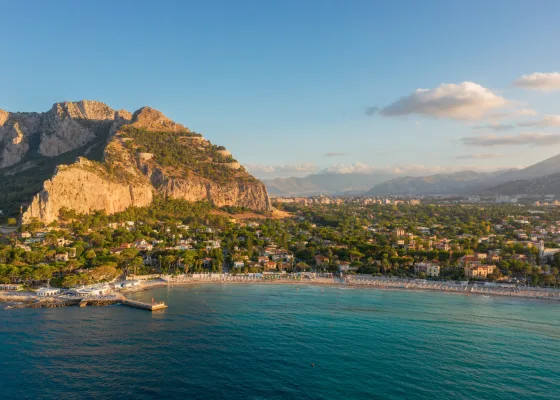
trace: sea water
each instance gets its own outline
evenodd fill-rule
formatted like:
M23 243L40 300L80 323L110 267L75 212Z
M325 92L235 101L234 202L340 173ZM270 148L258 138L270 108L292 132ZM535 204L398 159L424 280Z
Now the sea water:
M208 284L154 289L128 295L142 301L163 300L170 306L167 310L153 313L124 306L44 309L13 309L0 311L0 399L13 399L316 399L560 399L560 304L544 301L426 292L396 291L296 285L217 285Z

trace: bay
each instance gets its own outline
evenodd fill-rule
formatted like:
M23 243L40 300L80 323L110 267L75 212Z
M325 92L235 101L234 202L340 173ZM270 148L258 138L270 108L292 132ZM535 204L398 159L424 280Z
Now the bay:
M296 285L237 284L224 285L203 285L164 287L127 295L144 301L163 300L170 306L167 310L153 313L121 306L104 307L1 310L0 315L1 399L177 398L202 399L492 399L558 399L560 368L560 307L554 302L428 292L396 291Z

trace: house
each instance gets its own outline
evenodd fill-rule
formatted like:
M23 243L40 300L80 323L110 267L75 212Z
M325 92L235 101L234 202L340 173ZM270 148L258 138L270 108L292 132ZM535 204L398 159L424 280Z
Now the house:
M258 258L258 262L261 263L265 263L269 261L269 258L266 256L259 256Z
M325 266L329 264L330 260L328 257L320 255L316 255L318 256L315 256L315 261L317 266Z
M345 261L340 261L338 267L339 271L344 272L346 272L350 270L351 269L350 264L349 262Z
M277 263L273 261L269 261L265 263L264 266L266 270L276 270L277 268Z
M71 243L71 241L64 238L57 238L57 246L61 247L65 246L70 243Z
M472 278L481 278L485 279L489 275L493 273L496 267L495 265L479 265L471 264L464 267L465 276Z
M292 267L290 263L284 262L280 262L282 263L278 263L277 268L278 270L282 271L286 271L291 269Z
M0 290L8 290L15 291L21 289L21 287L24 285L18 284L0 284Z
M476 265L480 265L482 264L482 260L475 256L472 256L466 255L462 257L461 256L460 261L465 268L468 266Z
M54 288L49 288L43 287L36 291L37 296L42 297L46 297L53 296L60 293L60 289Z
M31 233L29 232L21 232L19 235L19 237L24 239L29 238L31 237Z
M150 251L153 249L153 245L148 243L146 240L142 239L140 240L135 241L134 246L141 251Z
M397 228L392 232L398 237L405 236L405 230L401 228Z
M244 262L242 261L234 261L233 266L233 268L244 268L245 266Z
M60 253L55 255L55 261L58 262L65 262L69 260L69 256L68 253Z
M420 272L424 273L428 276L433 277L438 277L440 273L440 267L436 261L431 261L427 262L421 262L417 263L414 267L415 273L420 273Z

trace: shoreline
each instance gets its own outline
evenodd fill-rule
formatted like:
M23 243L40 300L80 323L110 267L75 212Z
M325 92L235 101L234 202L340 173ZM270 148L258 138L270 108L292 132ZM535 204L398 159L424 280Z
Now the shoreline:
M533 300L540 300L556 302L560 302L560 290L554 289L511 288L493 287L487 287L475 285L454 285L434 281L418 282L410 280L399 280L356 277L347 277L344 281L337 278L320 278L300 280L290 279L214 279L210 277L206 279L173 280L152 282L135 287L123 289L117 292L99 297L92 297L88 299L88 306L106 306L122 303L125 294L149 290L154 288L211 284L218 285L286 285L323 286L336 288L365 289L396 291L434 292L450 294L473 295ZM78 306L81 299L70 299L62 297L55 297L39 298L32 292L0 292L0 303L9 304L3 309L40 308L52 308Z
M211 284L224 285L235 284L286 285L328 286L336 288L369 289L396 291L435 292L450 294L460 294L468 296L473 295L536 300L541 300L557 302L560 301L560 290L548 289L516 289L514 290L489 287L482 289L474 285L450 287L448 288L436 287L443 282L435 282L428 286L409 281L402 282L382 281L376 281L372 279L361 281L343 281L325 278L320 281L316 280L262 280L257 279L242 281L233 281L213 279L200 279L185 281L160 282L132 289L123 290L123 293L129 293L160 287L187 286L201 284Z

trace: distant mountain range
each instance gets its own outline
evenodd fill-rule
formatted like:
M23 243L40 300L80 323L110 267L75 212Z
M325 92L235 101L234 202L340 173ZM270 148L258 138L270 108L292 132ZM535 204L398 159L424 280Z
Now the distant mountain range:
M366 174L319 173L300 178L280 178L264 181L269 191L272 196L311 196L320 194L331 195L362 195L380 196L403 195L417 196L426 195L463 195L474 194L489 195L560 194L560 154L523 169L513 169L490 172L464 171L445 174L437 174L426 176L398 176L389 172Z
M537 195L539 196L551 194L556 196L560 196L560 173L556 173L541 177L530 179L525 179L510 181L488 189L483 192L483 194L490 195L507 195L511 196L516 195Z
M523 169L513 169L504 171L486 172L463 171L455 173L433 175L419 178L411 177L402 177L378 184L366 193L374 196L391 195L439 195L462 194L514 195L533 194L544 194L555 191L548 188L549 192L542 188L546 192L538 193L533 192L540 183L534 183L533 179L539 179L554 174L560 173L560 154ZM553 184L553 180L539 180L541 184L546 181Z
M305 177L277 178L263 181L267 187L268 191L271 196L313 196L322 194L325 195L361 195L377 184L397 177L396 174L382 172L378 172L370 174L358 173L342 173L327 172L323 173L311 174Z

